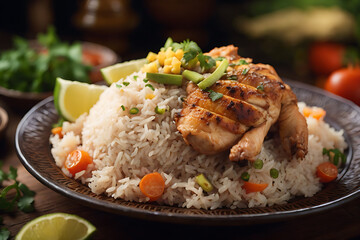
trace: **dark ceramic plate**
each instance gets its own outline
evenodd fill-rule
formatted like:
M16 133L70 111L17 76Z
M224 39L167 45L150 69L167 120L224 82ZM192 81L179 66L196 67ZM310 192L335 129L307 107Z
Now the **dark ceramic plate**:
M44 100L35 106L27 113L19 124L16 133L16 147L19 158L28 171L42 183L48 187L64 195L85 205L106 211L132 217L152 220L183 223L227 225L263 223L268 221L281 220L317 212L334 207L360 196L360 108L354 104L348 101L311 86L291 81L285 81L292 86L300 101L304 101L309 105L314 105L322 107L327 111L326 121L336 128L343 128L345 132L345 137L349 147L347 151L347 163L336 181L326 185L319 193L309 198L296 198L286 204L269 207L238 209L225 209L207 210L189 209L145 203L128 202L111 198L104 195L98 196L90 191L88 187L76 181L65 176L55 164L50 151L49 138L52 124L56 122L58 117L51 97Z

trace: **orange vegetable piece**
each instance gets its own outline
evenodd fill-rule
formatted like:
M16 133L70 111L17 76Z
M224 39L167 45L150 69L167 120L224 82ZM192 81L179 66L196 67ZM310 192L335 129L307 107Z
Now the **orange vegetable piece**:
M336 166L333 163L329 162L323 162L325 163L321 163L317 168L316 173L319 178L320 178L320 182L325 183L331 182L332 181L336 179L338 174L338 170Z
M248 182L244 182L243 186L242 186L246 191L247 195L249 193L256 192L260 192L264 190L268 185L267 183L258 183Z
M59 135L60 138L64 137L63 136L62 131L62 127L56 127L51 130L51 131L53 135L57 135L55 134Z
M157 172L153 172L155 173L146 174L141 180L139 186L142 193L146 196L150 198L150 201L155 201L161 197L164 191L165 186L165 182L161 175Z
M309 117L310 116L318 120L319 120L324 117L325 117L326 113L326 111L324 109L316 107L317 108L314 108L304 107L303 111L303 115L306 117Z
M83 170L86 170L87 166L93 162L92 159L92 157L85 151L77 149L69 153L66 159L64 164L66 169L73 175Z

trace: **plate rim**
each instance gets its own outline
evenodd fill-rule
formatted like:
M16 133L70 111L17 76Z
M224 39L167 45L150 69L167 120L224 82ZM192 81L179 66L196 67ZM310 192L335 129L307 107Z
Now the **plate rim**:
M163 212L121 205L101 199L97 199L92 197L72 190L44 176L31 165L24 156L19 142L21 137L21 129L23 129L28 118L42 106L53 101L53 97L51 96L38 103L28 111L18 124L15 135L15 143L16 153L21 162L28 172L44 185L52 190L89 207L108 212L126 216L149 220L164 221L176 223L206 224L227 225L242 225L247 224L262 223L270 221L278 221L285 219L313 214L329 209L337 207L350 201L360 196L360 188L353 192L347 195L325 203L305 208L263 213L258 213L222 215L200 214L187 214L171 212ZM293 87L302 88L337 100L349 105L360 112L360 108L354 103L348 100L311 85L286 79L283 81ZM166 206L172 208L180 208L176 206ZM150 203L143 203L145 205ZM213 210L206 210L211 212Z

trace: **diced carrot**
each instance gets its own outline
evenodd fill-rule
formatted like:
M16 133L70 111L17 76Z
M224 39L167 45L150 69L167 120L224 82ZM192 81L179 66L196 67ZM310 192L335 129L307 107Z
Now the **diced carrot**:
M150 201L155 201L161 197L164 191L165 186L165 182L161 175L157 172L153 172L144 176L141 180L139 186L142 193L146 196L150 198Z
M245 189L247 194L249 193L256 192L260 192L264 190L268 185L267 183L259 183L247 182L245 181L242 187Z
M66 169L72 174L74 175L79 172L83 170L86 170L87 166L93 162L92 159L92 157L85 151L77 149L69 153L66 159L64 164Z
M318 107L312 108L308 107L304 107L303 110L303 115L306 117L310 117L310 116L318 120L319 120L324 117L325 117L326 113L327 112L323 109Z
M336 179L338 174L338 170L336 166L332 163L330 162L326 162L322 163L317 167L316 172L317 176L320 178L320 182L325 183L331 182L332 181Z
M62 131L62 127L56 127L51 130L51 131L53 135L57 135L55 134L59 135L59 138L62 138L63 136Z

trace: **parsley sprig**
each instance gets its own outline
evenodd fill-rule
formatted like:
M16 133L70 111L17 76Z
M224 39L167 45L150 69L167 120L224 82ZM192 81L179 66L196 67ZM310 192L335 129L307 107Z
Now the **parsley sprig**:
M0 211L9 212L15 211L17 208L25 213L34 211L34 200L35 192L31 191L26 185L16 180L17 176L17 169L11 166L10 166L8 174L2 168L3 164L0 160L0 185L1 189L0 196ZM5 180L13 183L5 186L3 184ZM10 193L15 191L15 196L11 198Z

